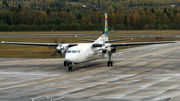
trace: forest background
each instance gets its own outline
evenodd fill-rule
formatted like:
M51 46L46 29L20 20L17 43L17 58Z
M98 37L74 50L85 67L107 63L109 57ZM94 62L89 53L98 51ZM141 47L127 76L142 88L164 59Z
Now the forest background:
M93 30L103 30L103 25L104 13L108 13L108 20L109 30L150 30L159 29L157 30L166 29L171 29L180 30L180 0L0 0L0 31L59 31L76 31L83 30L81 31L88 30L86 31Z

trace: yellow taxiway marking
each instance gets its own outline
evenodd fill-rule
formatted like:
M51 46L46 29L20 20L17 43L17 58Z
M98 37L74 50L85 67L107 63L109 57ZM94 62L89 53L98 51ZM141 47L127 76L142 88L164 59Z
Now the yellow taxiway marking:
M61 77L53 78L40 81L29 83L18 85L8 87L2 88L0 88L0 90L4 90L13 88L25 86L35 84L46 82L54 80L63 78L76 76L87 73L97 70L107 67L108 66L105 66L101 67L91 70L80 73L69 75ZM170 47L169 49L167 49L153 53L151 53L143 55L138 56L134 58L128 59L120 62L114 63L117 64L122 63L127 61L134 60L138 58L139 58L151 55L161 52L171 49ZM173 47L172 49L174 49Z

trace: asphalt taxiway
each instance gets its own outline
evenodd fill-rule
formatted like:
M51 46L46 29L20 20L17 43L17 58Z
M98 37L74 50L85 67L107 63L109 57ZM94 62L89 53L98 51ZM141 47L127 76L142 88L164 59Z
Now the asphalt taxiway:
M150 101L155 100L178 101L180 98L180 43L157 45L152 45L122 50L113 55L112 59L114 62L114 67L106 67L107 58L98 60L91 62L80 64L73 67L73 72L69 72L67 68L63 66L63 59L36 59L0 58L0 101L32 101L30 100L39 101L51 101L97 101L101 100L106 101L135 101L141 100Z

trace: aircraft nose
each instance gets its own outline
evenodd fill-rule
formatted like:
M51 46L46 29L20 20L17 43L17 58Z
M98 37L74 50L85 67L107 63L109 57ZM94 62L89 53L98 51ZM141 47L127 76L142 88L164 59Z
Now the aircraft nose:
M74 55L70 54L72 55L68 54L68 56L66 53L65 57L65 61L70 62L75 62L76 58L75 60L76 56L75 58Z

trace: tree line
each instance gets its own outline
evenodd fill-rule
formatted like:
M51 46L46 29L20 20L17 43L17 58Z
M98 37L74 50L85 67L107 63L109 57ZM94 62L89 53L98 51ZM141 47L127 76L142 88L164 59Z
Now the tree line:
M106 9L111 6L115 9L118 10L123 9L127 7L132 7L147 6L151 6L149 7L155 6L153 7L159 6L157 7L162 6L179 5L180 5L180 0L0 0L2 5L14 7L12 6L18 6L18 4L22 5L24 8L33 9L34 9L34 6L38 6L41 10L46 9L48 7L52 7L50 8L57 9L53 7L59 7L63 8L70 7L78 7L80 5L86 5L88 7L95 6L101 9Z
M102 30L103 28L104 15L105 11L108 15L108 20L109 30L136 30L157 29L180 29L180 15L179 8L175 7L141 7L131 8L122 10L117 10L115 9L111 6L105 10L106 9L102 9L78 8L72 9L68 8L64 10L59 9L59 10L54 12L49 8L48 7L46 11L40 10L31 10L22 8L20 4L17 8L14 8L10 10L0 10L0 31L48 31L52 30L57 31L83 30Z

